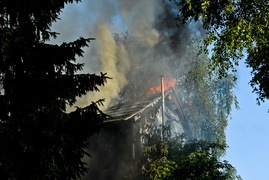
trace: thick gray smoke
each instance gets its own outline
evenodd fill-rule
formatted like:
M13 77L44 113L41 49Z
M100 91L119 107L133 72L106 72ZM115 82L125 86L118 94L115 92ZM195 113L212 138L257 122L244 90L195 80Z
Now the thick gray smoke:
M105 98L105 104L104 109L108 106L112 99L123 99L122 93L126 94L129 98L145 94L149 88L159 84L159 75L169 76L169 78L175 77L175 61L179 62L180 58L174 52L180 41L185 41L193 31L185 27L177 28L176 26L175 15L172 11L172 7L167 5L162 5L162 0L149 0L145 1L141 0L134 1L130 0L101 0L97 2L84 2L81 4L67 6L61 17L62 21L58 22L53 26L53 30L60 32L59 41L71 41L80 36L97 38L90 44L90 48L85 48L84 58L80 60L86 65L82 73L97 73L101 72L106 73L112 78L105 86L100 88L100 92L90 93L78 99L76 106L83 107L87 105L92 101L95 101L101 98ZM124 35L124 32L128 32L128 35Z
M117 35L115 39L123 44L127 50L131 66L129 73L127 75L128 84L122 88L117 100L123 101L140 96L145 95L151 87L159 85L159 79L160 75L164 75L167 79L178 78L178 71L186 65L184 64L189 62L183 57L186 57L188 52L187 47L190 43L192 38L196 33L199 30L193 26L193 28L185 26L180 26L179 29L176 25L175 16L176 14L172 5L161 5L155 2L155 6L159 5L156 9L153 20L147 20L152 23L148 26L153 33L151 34L156 34L154 43L145 43L150 42L147 38L152 39L145 33L141 32L141 36L145 36L145 42L141 42L141 38L132 31L136 29L129 30L128 33Z
M120 91L127 83L126 75L132 67L129 58L129 53L126 49L126 44L115 41L114 36L115 32L119 34L127 30L135 40L128 45L130 50L136 50L132 54L141 50L140 54L146 54L140 57L138 57L131 61L143 61L147 62L146 58L150 56L149 50L159 42L160 36L158 31L153 26L156 19L161 13L163 9L161 5L161 1L152 0L146 1L117 0L113 1L107 0L101 0L97 2L84 2L81 4L73 5L68 5L61 16L61 21L56 23L53 27L53 30L60 33L59 37L56 42L52 41L54 43L65 41L71 41L80 36L97 38L96 40L90 44L90 48L86 49L85 50L84 58L80 60L85 63L85 67L82 73L96 73L103 72L108 74L112 79L105 86L100 88L100 92L94 93L91 92L85 96L77 100L76 106L82 107L87 105L101 98L105 98L105 106L100 108L105 109L109 104L111 100L117 96Z

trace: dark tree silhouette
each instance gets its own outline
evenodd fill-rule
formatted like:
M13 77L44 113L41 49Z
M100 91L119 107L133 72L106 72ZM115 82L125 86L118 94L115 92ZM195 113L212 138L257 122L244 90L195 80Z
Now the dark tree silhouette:
M0 179L68 179L80 177L86 170L82 161L83 156L86 154L85 149L88 145L86 141L89 136L100 130L102 122L105 116L98 108L98 104L93 103L84 108L77 108L76 111L69 114L65 111L67 105L73 105L78 97L85 94L90 91L97 91L99 86L104 84L107 77L102 73L98 76L94 74L79 74L78 71L82 69L83 65L76 62L76 57L83 55L82 48L88 45L91 39L80 38L76 41L59 45L54 45L46 43L51 37L56 38L57 33L51 32L50 27L52 23L56 21L61 11L66 3L80 2L77 0L68 0L38 1L30 0L26 1L12 0L2 0L0 4L0 105Z

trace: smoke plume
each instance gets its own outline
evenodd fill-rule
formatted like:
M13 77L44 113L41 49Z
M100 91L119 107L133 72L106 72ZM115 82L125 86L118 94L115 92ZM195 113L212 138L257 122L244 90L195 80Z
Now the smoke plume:
M112 99L121 99L125 98L119 94L125 91L129 88L134 93L126 93L130 98L134 95L140 95L145 93L149 87L158 84L160 75L171 75L166 61L170 58L162 55L167 48L160 47L160 41L163 41L162 33L156 25L160 18L164 15L165 9L161 4L161 1L151 0L146 1L118 0L112 1L106 0L102 0L98 3L90 4L90 2L85 2L82 10L84 15L92 15L88 11L94 11L95 13L93 26L89 25L90 17L83 18L78 27L82 30L81 34L85 34L89 33L91 37L97 38L90 45L90 49L85 49L85 53L84 58L80 60L85 64L85 69L81 72L86 73L97 73L101 72L106 73L111 79L102 87L100 87L100 92L93 93L91 92L81 98L78 98L75 106L83 107L88 105L91 101L95 101L99 99L105 99L105 106L101 107L104 111L108 106L113 104ZM73 16L70 15L72 21L71 25L77 27L76 22L76 14L83 14L77 10L73 10ZM70 30L65 29L62 33L66 33L70 37ZM85 7L90 8L87 12ZM85 25L83 30L83 22ZM64 16L61 18L64 20ZM124 34L123 32L129 32Z
M122 44L116 44L115 39L114 41L113 35L109 28L107 24L103 23L97 23L93 30L93 34L95 34L96 40L94 45L90 51L97 56L99 60L99 66L100 70L99 71L107 73L112 79L108 80L108 81L105 85L100 87L100 92L91 93L79 99L77 104L81 105L88 104L92 101L97 101L97 100L105 98L105 106L102 108L106 108L112 98L116 97L120 91L120 90L127 82L126 78L126 74L130 68L130 64L127 52L125 48Z

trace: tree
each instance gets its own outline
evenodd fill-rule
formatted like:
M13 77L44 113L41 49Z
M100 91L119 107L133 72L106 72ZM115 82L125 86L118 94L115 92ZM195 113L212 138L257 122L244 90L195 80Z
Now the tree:
M54 45L46 43L51 37L56 38L57 33L51 32L50 27L52 23L57 20L60 13L66 3L78 2L81 0L34 1L4 0L0 2L0 86L1 90L0 99L0 169L1 179L68 179L80 177L86 170L82 161L83 156L88 154L84 150L88 147L87 138L94 133L99 131L103 120L106 116L99 110L98 103L102 103L101 100L84 108L77 108L77 110L69 114L65 112L67 104L71 106L76 102L76 97L84 95L89 91L98 91L98 86L104 85L106 78L105 74L98 75L92 74L80 74L77 72L83 68L84 65L76 62L76 57L83 55L82 48L88 45L91 39L80 38L76 41L59 45Z
M181 23L185 24L194 21L202 22L204 28L207 32L207 36L203 41L205 46L204 50L207 51L207 47L213 44L211 64L211 69L219 73L220 78L224 76L231 70L236 71L235 66L239 64L239 60L244 57L244 52L246 52L246 66L252 68L251 74L253 75L250 85L253 87L253 92L256 92L258 96L257 99L258 104L269 98L269 84L268 45L269 37L268 24L269 18L268 14L269 10L267 0L244 0L240 1L236 0L203 0L195 1L189 0L181 1L173 0L178 7L178 11L177 20Z
M183 66L181 63L172 65L177 68L174 70L177 72L178 80L176 87L176 93L186 117L186 118L191 126L195 136L199 139L205 140L209 140L213 142L217 142L224 145L226 144L226 139L225 130L227 126L229 116L231 112L231 107L233 103L237 106L236 96L234 95L232 90L235 85L232 74L230 72L225 78L219 79L216 73L210 73L208 66L210 62L207 54L203 53L197 56L200 44L198 35L191 39L191 41L185 44L185 53Z
M176 179L183 180L188 179L215 180L240 179L240 176L236 176L236 172L234 168L226 161L219 161L215 153L215 150L225 148L224 146L206 141L199 141L195 140L189 141L184 140L183 136L180 136L169 141L158 143L145 149L145 154L148 161L143 165L142 169L142 173L146 175L150 179L160 179L165 180Z

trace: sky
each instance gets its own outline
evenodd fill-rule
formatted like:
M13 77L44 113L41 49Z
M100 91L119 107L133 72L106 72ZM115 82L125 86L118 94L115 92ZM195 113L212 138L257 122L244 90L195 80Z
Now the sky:
M227 155L222 158L227 160L236 168L239 175L245 180L269 180L268 166L269 158L269 140L269 115L268 111L269 107L269 102L261 103L260 107L256 103L257 95L252 93L252 89L248 83L251 79L250 70L245 67L244 63L241 63L238 69L237 78L238 76L237 84L234 90L235 95L237 96L240 108L239 110L236 110L234 106L232 112L226 131L227 141L228 146ZM52 29L61 33L57 41L51 41L55 43L64 41L66 42L74 40L73 37L77 38L81 36L88 37L94 37L94 32L98 32L98 29L92 30L96 26L95 22L99 19L101 21L105 21L109 23L108 26L115 32L126 29L126 25L120 23L117 27L113 25L123 20L118 16L108 17L101 17L103 10L101 4L96 2L70 5L65 8L61 16L62 21L55 23ZM117 7L115 9L111 8L105 9L112 15L119 13ZM94 51L86 52L86 56L90 56L95 53ZM102 0L102 2L106 2L108 7L112 1L110 0ZM96 63L96 66L103 66L101 64ZM129 24L135 23L134 19L130 19L134 21ZM117 0L120 2L125 2L122 0ZM88 67L87 61L85 66ZM90 64L94 64L92 60ZM95 42L90 43L94 44Z
M232 112L228 125L226 132L227 139L227 143L229 147L227 150L227 155L223 158L230 162L237 170L238 174L245 180L268 180L269 178L268 168L269 156L269 115L268 111L269 107L269 102L267 101L258 106L256 101L257 95L252 92L252 87L248 84L251 78L250 69L245 67L244 63L241 61L238 71L238 77L237 84L234 90L235 95L237 96L240 108L239 110L236 110L234 106Z

